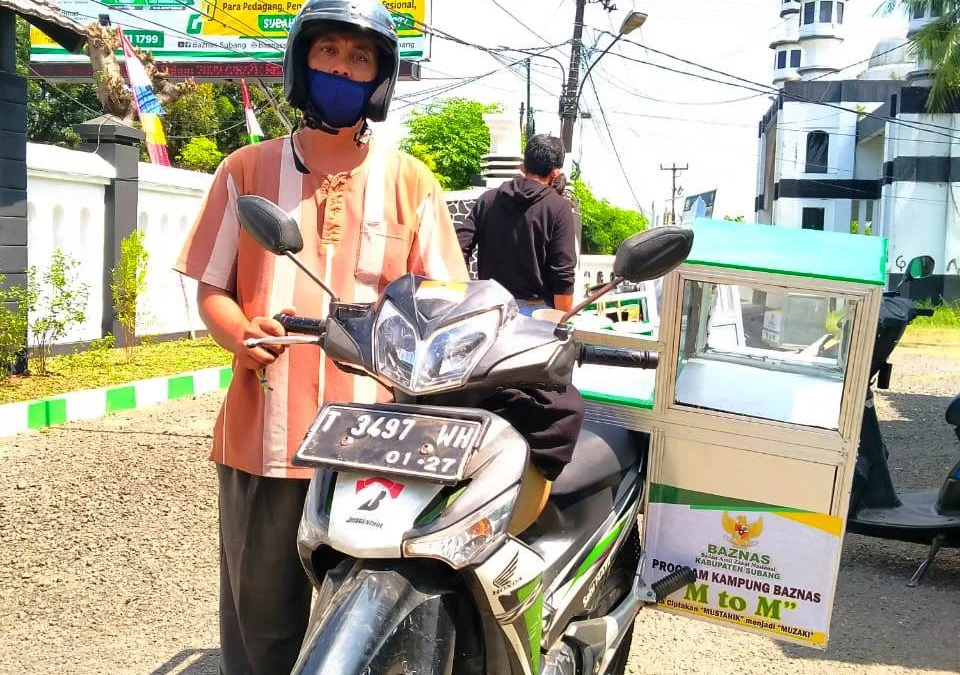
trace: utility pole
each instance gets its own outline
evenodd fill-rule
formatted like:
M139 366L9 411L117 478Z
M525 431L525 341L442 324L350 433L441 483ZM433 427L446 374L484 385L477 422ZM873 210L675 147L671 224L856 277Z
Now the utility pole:
M585 7L587 0L577 0L573 36L571 46L571 56L567 82L560 99L561 136L566 154L570 153L572 149L574 127L577 114L575 102L579 84L579 68L580 68Z
M678 172L686 170L689 168L686 164L681 167L674 163L670 166L660 165L661 170L667 170L672 172L671 212L671 224L676 226L676 212L675 208L676 204L677 189L676 182Z
M534 135L533 124L533 118L531 106L531 60L529 57L526 61L526 88L526 107L527 111L526 122L526 137L528 141Z

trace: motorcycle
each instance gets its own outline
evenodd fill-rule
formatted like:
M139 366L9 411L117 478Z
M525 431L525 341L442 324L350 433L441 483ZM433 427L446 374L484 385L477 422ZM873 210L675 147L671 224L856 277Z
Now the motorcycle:
M939 490L898 493L893 484L888 463L888 450L883 440L874 404L872 387L868 387L848 516L848 531L868 536L929 545L928 555L908 582L908 586L915 587L927 572L941 547L960 547L960 461L950 470ZM899 287L883 296L870 372L871 386L875 381L877 389L889 389L892 367L888 360L910 323L918 316L932 316L933 310L919 308L909 299L900 296ZM933 273L934 261L929 255L913 258L906 268L902 282L924 278ZM946 407L945 418L960 439L960 393Z
M325 320L277 314L289 335L248 340L248 344L318 345L343 371L374 378L393 391L395 402L380 404L334 403L323 405L296 452L295 465L315 467L298 532L298 550L318 594L294 673L334 675L588 675L625 673L635 620L641 608L696 581L695 571L684 566L649 584L644 579L637 516L642 504L647 436L609 425L585 423L572 459L552 486L551 498L536 523L517 537L507 533L530 452L525 439L501 417L483 409L480 402L501 387L559 388L569 385L577 362L655 369L658 354L582 345L569 319L623 281L640 282L660 277L683 262L693 246L692 230L665 226L630 237L618 248L612 279L555 323L520 316L514 298L497 282L441 283L410 274L393 281L374 304L347 304L295 256L303 244L297 225L276 205L260 197L244 196L237 201L241 226L265 249L288 258L331 295Z

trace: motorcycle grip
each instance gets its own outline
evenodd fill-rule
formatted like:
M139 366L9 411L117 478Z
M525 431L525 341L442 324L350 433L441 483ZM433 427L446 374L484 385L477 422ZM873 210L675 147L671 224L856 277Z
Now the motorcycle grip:
M272 317L281 324L287 332L321 336L326 332L326 322L322 320L305 317L299 317L281 313Z
M647 369L654 369L658 366L659 353L646 350L634 350L582 345L579 363Z
M914 310L917 316L930 317L934 316L934 310L930 308L918 308Z
M684 566L669 574L658 581L653 583L651 587L658 601L688 585L696 582L697 578L696 571L689 567Z

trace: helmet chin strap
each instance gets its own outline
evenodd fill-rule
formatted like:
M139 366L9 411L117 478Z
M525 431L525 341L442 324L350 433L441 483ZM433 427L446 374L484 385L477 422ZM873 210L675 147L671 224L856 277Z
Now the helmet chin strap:
M308 103L303 116L303 125L309 128L321 131L330 135L338 135L342 130L333 127L324 122L311 103ZM372 132L365 117L354 135L354 141L357 147L361 147L369 142ZM293 132L289 136L295 167L302 174L311 174L310 170L304 164L297 153L296 147L293 140Z

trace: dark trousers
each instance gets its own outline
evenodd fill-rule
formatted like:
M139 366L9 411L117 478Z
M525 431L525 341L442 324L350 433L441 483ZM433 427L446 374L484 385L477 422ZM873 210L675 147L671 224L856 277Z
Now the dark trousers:
M570 384L564 392L549 391L532 387L525 387L521 389L505 389L496 393L479 405L483 408L501 416L523 435L529 444L531 461L549 481L554 481L571 460L580 432L585 413L584 403L578 390Z
M289 675L295 663L308 624L312 587L302 567L297 551L297 533L309 481L296 479L264 478L218 464L220 540L220 621L221 647L220 671L222 675Z

